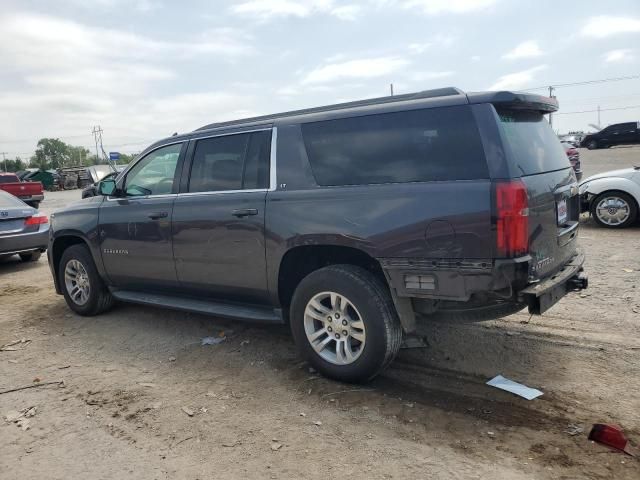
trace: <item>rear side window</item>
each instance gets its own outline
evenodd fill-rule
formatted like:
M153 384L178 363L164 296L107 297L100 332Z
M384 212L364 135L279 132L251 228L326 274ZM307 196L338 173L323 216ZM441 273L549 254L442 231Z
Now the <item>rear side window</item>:
M271 131L262 131L260 132L214 137L197 141L194 155L189 184L189 192L225 191L234 190L267 188L269 171L269 159Z
M478 130L471 110L465 106L398 112L303 124L301 128L312 169L318 183L327 186L481 179L488 178L488 171Z
M12 183L19 182L19 180L17 176L11 175L0 175L0 184L7 183Z
M534 111L522 110L499 110L499 114L501 127L516 168L519 174L523 176L568 168L570 165L563 147L542 113Z

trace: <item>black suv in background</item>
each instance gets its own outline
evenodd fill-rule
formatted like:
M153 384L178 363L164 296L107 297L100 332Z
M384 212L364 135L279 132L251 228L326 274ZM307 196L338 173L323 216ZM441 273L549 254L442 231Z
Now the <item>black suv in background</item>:
M610 125L598 132L589 134L585 136L580 145L589 149L607 148L613 146L631 144L640 144L640 122L628 122Z
M53 214L48 256L57 292L64 295L70 309L85 316L103 312L117 300L263 322L289 323L295 340L303 355L323 374L348 382L372 378L394 358L405 334L415 331L417 315L449 310L506 315L527 306L534 315L546 311L569 290L586 288L582 255L577 248L579 201L576 179L564 152L543 114L557 110L555 99L511 92L466 94L451 88L330 106L205 126L188 134L171 137L151 145L117 178L99 183L99 194Z

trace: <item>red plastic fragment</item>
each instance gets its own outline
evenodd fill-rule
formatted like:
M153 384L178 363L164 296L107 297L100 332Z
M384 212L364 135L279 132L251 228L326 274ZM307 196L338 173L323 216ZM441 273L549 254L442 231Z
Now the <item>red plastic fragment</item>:
M592 440L622 451L630 455L634 456L631 450L627 439L619 426L615 425L599 424L594 424L588 438Z

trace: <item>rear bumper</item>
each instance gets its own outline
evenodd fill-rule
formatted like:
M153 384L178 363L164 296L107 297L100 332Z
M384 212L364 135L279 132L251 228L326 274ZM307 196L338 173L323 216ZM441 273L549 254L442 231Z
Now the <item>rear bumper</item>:
M45 251L48 245L49 225L42 225L39 231L31 233L26 233L4 236L0 237L0 255L9 255L37 250Z
M37 194L35 195L17 195L17 197L21 200L26 202L33 201L40 201L44 200L44 194Z
M586 276L583 272L584 254L578 250L563 266L559 271L534 283L528 283L528 275L531 256L526 256L514 259L494 260L439 261L391 259L379 259L390 286L399 298L423 299L433 301L443 301L466 302L473 298L490 300L494 298L528 305L530 313L541 314L560 300L567 292L587 288L588 282Z
M517 293L517 298L519 302L524 303L528 305L529 313L538 315L544 313L562 298L567 292L585 289L588 287L588 278L583 272L584 255L580 250L574 257L559 271L552 276L544 279L537 283L530 285Z

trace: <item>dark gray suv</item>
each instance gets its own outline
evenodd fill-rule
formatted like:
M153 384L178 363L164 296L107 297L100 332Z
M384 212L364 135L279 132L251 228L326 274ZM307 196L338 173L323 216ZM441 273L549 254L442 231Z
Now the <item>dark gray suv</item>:
M558 109L554 99L512 92L466 94L452 87L438 90L323 107L206 126L191 133L167 138L148 147L118 179L100 183L99 194L53 214L48 256L57 292L64 295L70 308L81 315L98 315L118 300L261 322L289 323L297 345L313 366L326 375L345 381L362 381L373 377L395 357L405 335L414 333L419 315L444 312L497 317L525 308L538 315L556 303L568 290L586 288L588 282L582 272L583 256L577 248L579 202L576 180L563 149L543 115Z

